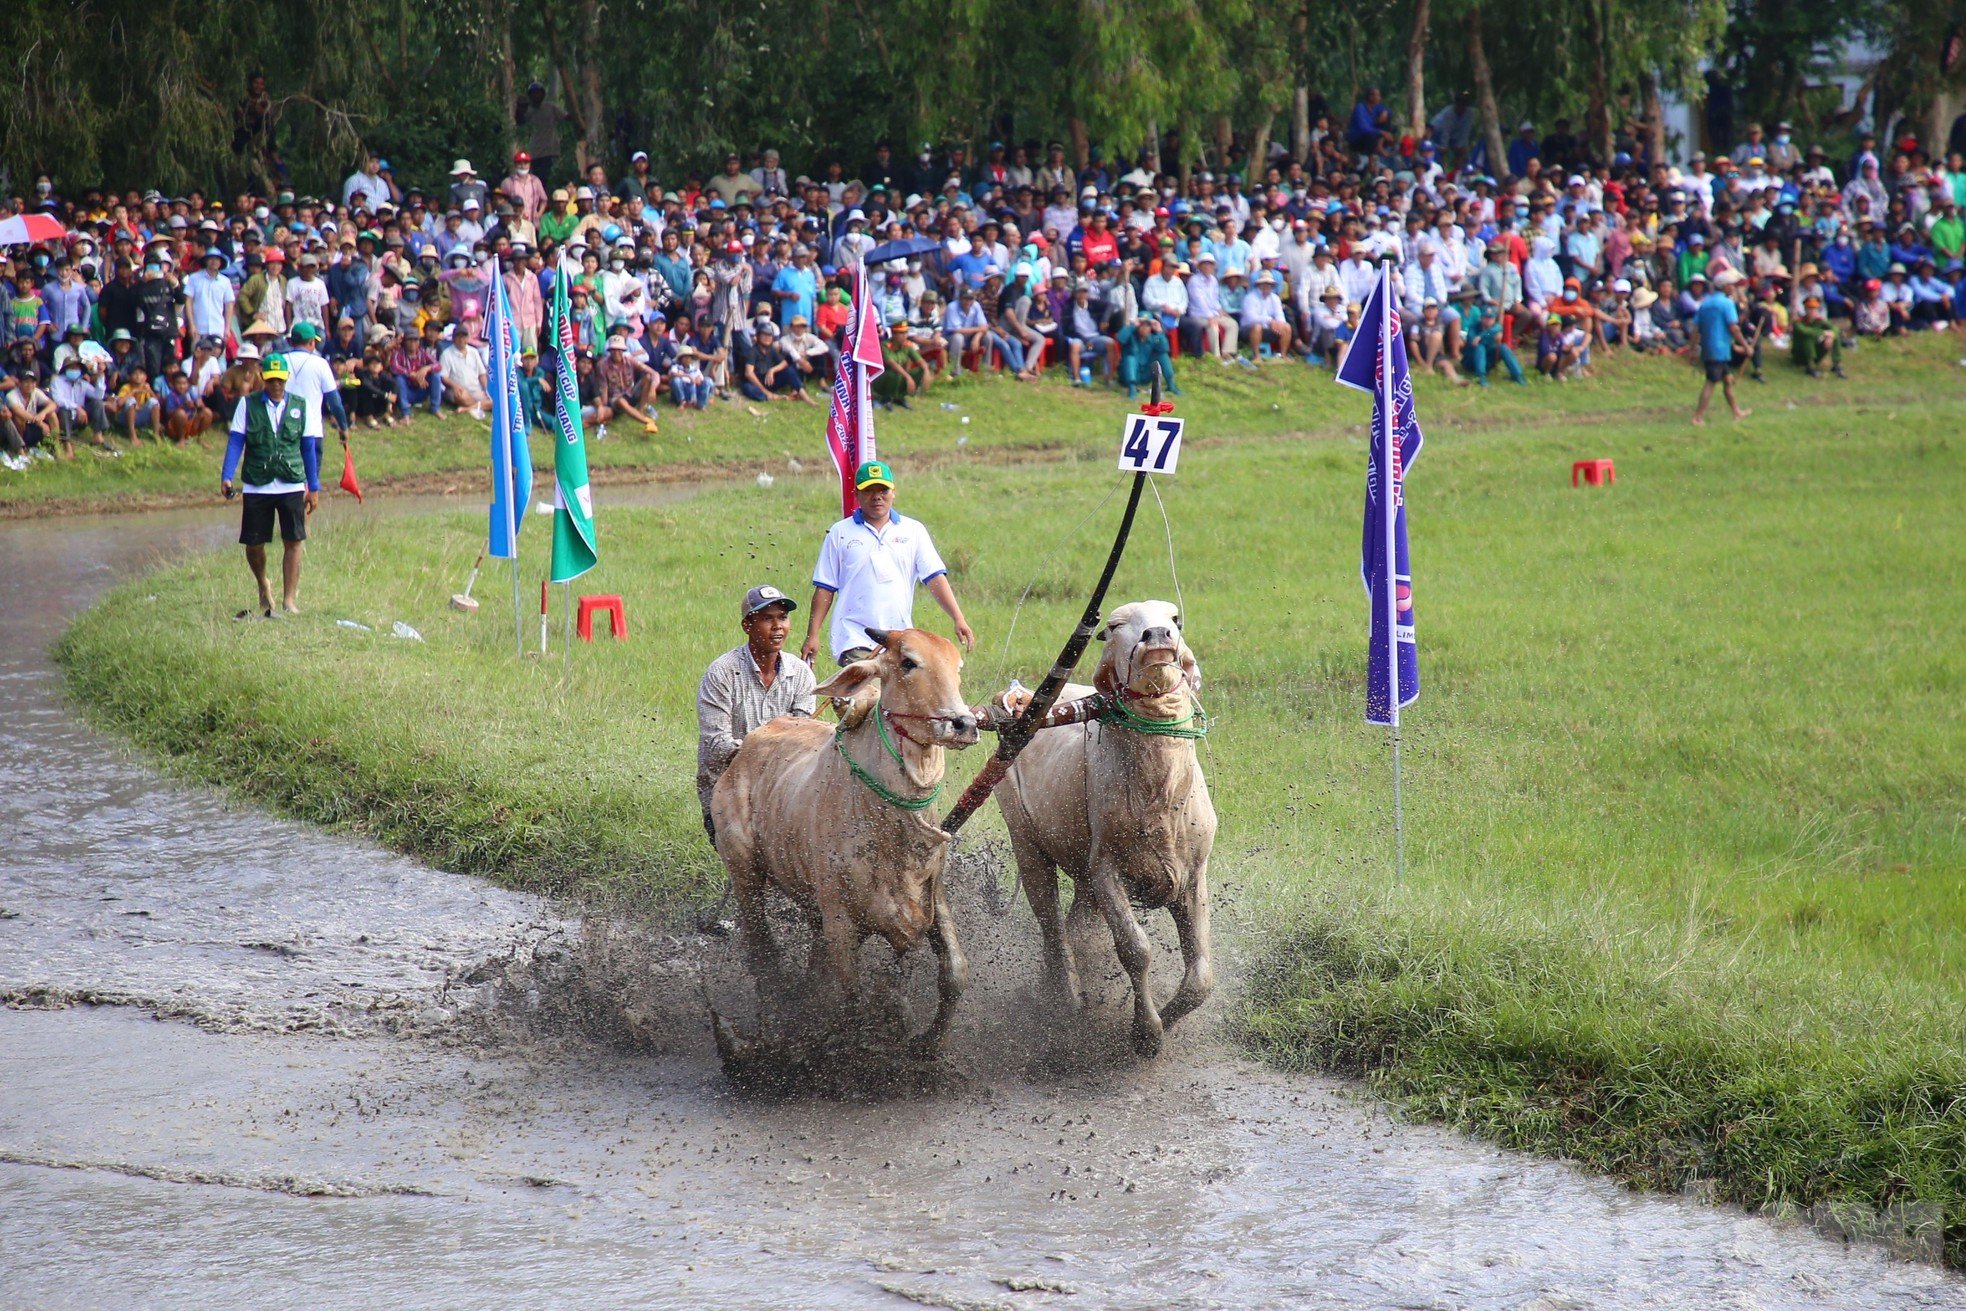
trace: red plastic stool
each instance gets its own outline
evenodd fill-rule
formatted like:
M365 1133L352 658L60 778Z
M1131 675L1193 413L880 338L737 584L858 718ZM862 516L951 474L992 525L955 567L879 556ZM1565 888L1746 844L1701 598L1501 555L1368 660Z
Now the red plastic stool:
M1609 459L1591 459L1574 462L1572 472L1573 488L1579 485L1579 478L1585 484L1593 486L1615 484L1616 478L1614 461Z
M609 619L609 630L612 637L621 639L627 636L624 602L620 596L612 594L586 595L577 598L576 631L581 640L593 642L594 618L597 612L606 614Z

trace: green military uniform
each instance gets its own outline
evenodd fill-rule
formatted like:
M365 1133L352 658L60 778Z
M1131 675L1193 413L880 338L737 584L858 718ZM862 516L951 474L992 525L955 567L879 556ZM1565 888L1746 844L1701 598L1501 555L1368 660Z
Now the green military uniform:
M1826 357L1834 369L1841 371L1841 344L1835 325L1827 320L1814 323L1804 320L1798 320L1793 323L1791 331L1791 357L1796 364L1812 374L1820 373L1823 361Z

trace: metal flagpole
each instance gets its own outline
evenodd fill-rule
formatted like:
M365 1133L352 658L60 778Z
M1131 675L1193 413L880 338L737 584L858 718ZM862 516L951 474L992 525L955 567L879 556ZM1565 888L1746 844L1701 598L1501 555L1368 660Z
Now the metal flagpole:
M1384 579L1389 668L1389 714L1391 730L1396 856L1396 882L1403 881L1404 855L1402 794L1399 733L1401 704L1399 645L1397 630L1396 517L1400 504L1398 432L1394 419L1391 371L1392 331L1392 287L1390 259L1381 259L1380 388L1380 410L1383 417L1385 467L1381 470L1382 514L1384 525Z

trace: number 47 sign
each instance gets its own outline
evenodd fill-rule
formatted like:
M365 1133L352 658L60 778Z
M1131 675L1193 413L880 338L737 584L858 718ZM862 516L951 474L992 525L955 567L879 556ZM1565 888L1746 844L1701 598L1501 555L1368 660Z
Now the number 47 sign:
M1140 473L1174 473L1177 465L1184 423L1182 419L1166 415L1137 414L1129 416L1124 429L1118 467L1124 471Z

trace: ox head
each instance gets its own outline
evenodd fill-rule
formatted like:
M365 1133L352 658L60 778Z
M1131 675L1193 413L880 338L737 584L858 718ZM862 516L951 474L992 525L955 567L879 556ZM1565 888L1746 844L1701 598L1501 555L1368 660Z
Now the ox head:
M963 697L959 681L963 660L958 646L939 635L919 629L893 630L867 629L868 636L878 645L874 656L848 665L815 689L815 696L839 698L846 702L840 721L850 729L858 726L879 703L898 719L906 736L937 746L962 749L979 741L978 721Z
M1094 679L1097 690L1112 696L1123 689L1140 699L1157 699L1197 691L1201 682L1198 662L1183 638L1179 610L1165 601L1143 601L1125 604L1112 611L1097 636L1105 645Z

